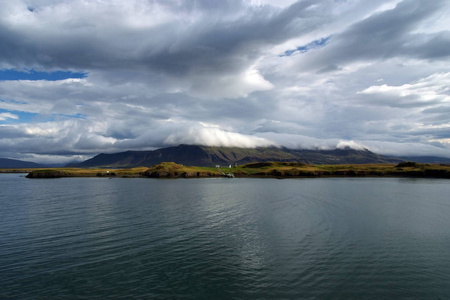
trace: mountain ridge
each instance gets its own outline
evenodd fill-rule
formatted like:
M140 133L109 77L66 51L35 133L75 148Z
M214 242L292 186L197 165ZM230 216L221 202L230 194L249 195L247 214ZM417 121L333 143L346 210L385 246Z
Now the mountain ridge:
M281 162L293 162L311 164L354 164L377 163L397 163L403 161L402 159L390 157L386 157L372 152L366 149L362 150L356 150L351 148L327 150L319 150L293 149L273 147L242 148L236 147L219 147L181 144L177 146L162 148L150 151L128 151L110 154L102 153L92 158L80 163L72 163L67 165L67 167L79 167L83 168L98 167L125 168L143 166L152 166L164 162L173 162L179 164L194 166L238 165L256 162L276 161Z
M450 158L433 156L394 156L394 158L397 158L402 159L405 161L412 161L417 163L430 164L450 164Z
M32 162L19 160L3 158L0 158L0 168L8 169L11 168L39 168L44 167L43 165Z

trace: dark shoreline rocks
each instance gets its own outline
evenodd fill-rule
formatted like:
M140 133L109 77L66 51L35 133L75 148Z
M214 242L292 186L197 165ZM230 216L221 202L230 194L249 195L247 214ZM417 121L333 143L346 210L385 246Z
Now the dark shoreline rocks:
M55 178L70 177L70 174L68 174L62 171L54 170L47 170L43 171L33 171L27 174L26 178Z

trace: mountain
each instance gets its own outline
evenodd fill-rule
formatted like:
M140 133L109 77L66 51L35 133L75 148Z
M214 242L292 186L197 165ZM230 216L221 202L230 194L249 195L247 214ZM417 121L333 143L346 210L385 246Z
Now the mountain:
M307 163L312 164L360 164L383 163L398 163L404 161L401 159L383 156L370 151L366 149L362 150L356 150L348 147L343 149L323 150L289 150L297 155L305 159Z
M164 162L173 162L179 164L194 166L202 166L229 165L236 164L240 165L255 162L275 161L288 162L297 162L311 164L352 164L375 163L397 163L404 160L393 158L388 158L374 153L368 150L356 150L351 148L330 150L300 150L272 147L248 148L224 147L219 147L192 145L179 145L179 146L163 148L152 151L129 151L111 154L100 154L92 158L80 163L75 163L67 165L69 167L80 167L84 168L93 167L108 167L115 168L145 166L152 166Z
M406 157L396 157L405 161L409 161L426 164L450 164L450 158L441 157L429 156L410 156Z
M39 168L43 167L43 166L36 163L32 162L17 160L12 159L0 158L0 168L8 169L15 168Z

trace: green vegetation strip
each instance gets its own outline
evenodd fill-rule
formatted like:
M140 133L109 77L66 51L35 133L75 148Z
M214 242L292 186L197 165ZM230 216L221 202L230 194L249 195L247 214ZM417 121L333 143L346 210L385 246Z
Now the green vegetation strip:
M50 178L73 177L139 177L162 178L185 178L208 177L216 177L233 175L233 177L267 177L280 178L303 177L338 176L347 177L380 176L411 177L450 178L450 165L428 164L420 164L412 162L405 162L398 164L360 164L338 165L311 165L299 163L279 162L265 162L242 165L231 168L198 167L192 166L185 166L170 162L166 162L150 167L142 167L127 169L91 169L69 168L57 168L39 169L31 170L27 176L29 178Z

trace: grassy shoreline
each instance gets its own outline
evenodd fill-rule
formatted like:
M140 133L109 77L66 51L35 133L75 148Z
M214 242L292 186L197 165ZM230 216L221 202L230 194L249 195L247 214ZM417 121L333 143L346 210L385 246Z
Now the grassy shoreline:
M310 165L298 163L278 162L271 162L253 163L230 168L198 167L181 165L169 162L165 162L151 167L143 167L127 169L112 169L98 168L94 169L66 168L26 169L6 169L0 170L0 173L28 173L27 178L50 178L73 177L108 177L112 178L116 177L123 178L193 178L216 177L250 177L285 178L318 177L411 177L438 178L450 178L450 165L436 164L422 164L410 162L406 162L398 164L359 164L337 165Z

